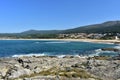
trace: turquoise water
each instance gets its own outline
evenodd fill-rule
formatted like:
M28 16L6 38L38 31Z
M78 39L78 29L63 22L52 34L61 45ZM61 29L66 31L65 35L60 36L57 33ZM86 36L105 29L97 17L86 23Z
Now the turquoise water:
M110 44L102 44L96 43L80 42L76 42L72 41L74 42L66 41L55 41L39 40L0 40L0 57L11 57L15 56L14 57L22 55L49 55L49 56L52 55L58 56L63 55L96 55L100 54L105 55L103 54L107 55L111 54L114 55L117 53L111 52L101 52L99 49L101 48L114 47L118 45Z

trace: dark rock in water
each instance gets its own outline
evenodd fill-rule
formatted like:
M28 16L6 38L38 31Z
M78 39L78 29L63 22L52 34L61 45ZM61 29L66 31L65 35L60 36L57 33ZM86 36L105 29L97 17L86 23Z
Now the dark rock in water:
M119 52L120 50L119 49L111 48L103 48L100 50L106 51L110 51Z

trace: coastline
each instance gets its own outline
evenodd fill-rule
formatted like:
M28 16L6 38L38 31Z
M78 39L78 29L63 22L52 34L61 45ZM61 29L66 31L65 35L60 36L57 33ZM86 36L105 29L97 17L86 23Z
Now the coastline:
M83 42L87 42L100 43L109 44L120 43L120 40L105 40L91 39L0 39L1 40L51 40L49 41L53 40L64 41L72 41Z
M119 61L120 57L118 57L118 60L116 56L115 58L109 57L100 56L90 57L86 57L78 56L66 55L62 57L54 56L38 56L33 55L29 56L23 56L19 57L15 56L15 57L4 58L0 58L0 71L1 75L0 76L0 80L50 80L48 79L53 80L118 80L119 78L120 77L116 74L120 74L120 63ZM85 42L101 43L108 44L112 44L117 42L119 43L120 41L118 40L102 40L84 39L1 39L4 40L51 40L68 41ZM113 72L113 74L110 73ZM114 60L115 59L117 60Z

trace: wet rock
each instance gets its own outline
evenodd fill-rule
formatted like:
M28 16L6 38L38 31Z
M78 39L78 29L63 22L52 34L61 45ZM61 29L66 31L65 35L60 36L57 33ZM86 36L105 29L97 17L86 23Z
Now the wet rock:
M106 51L110 51L119 52L120 50L115 48L103 48L100 50Z

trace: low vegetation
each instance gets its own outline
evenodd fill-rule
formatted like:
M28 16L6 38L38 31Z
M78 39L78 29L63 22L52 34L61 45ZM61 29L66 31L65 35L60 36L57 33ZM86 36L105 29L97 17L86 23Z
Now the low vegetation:
M62 78L80 78L84 79L93 78L97 80L102 80L97 78L96 78L92 76L90 76L92 75L88 73L84 70L75 68L68 67L65 67L64 70L60 70L59 68L55 67L51 68L47 70L44 70L39 73L35 73L30 75L23 75L18 78L14 79L10 79L13 80L15 80L20 79L29 78L37 76L60 76ZM68 71L67 68L70 68Z

